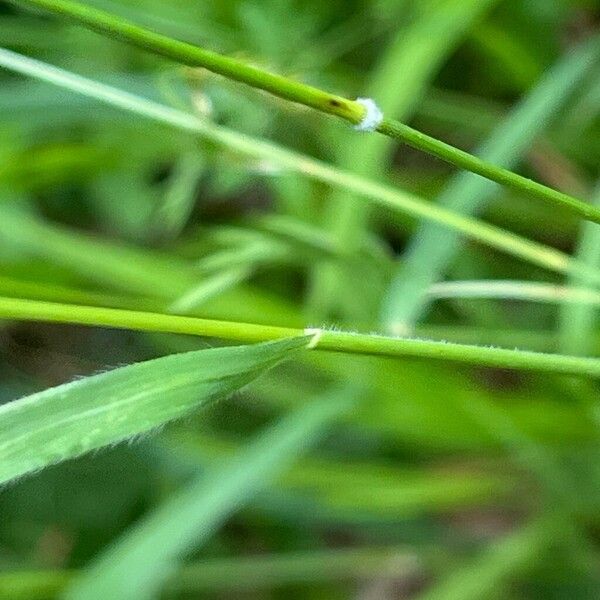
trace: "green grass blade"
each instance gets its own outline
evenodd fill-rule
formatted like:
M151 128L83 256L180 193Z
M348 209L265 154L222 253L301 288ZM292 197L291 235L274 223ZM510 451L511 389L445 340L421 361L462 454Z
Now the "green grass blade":
M19 206L6 203L0 207L0 245L11 246L31 254L53 259L58 264L67 265L82 275L103 284L136 294L159 298L169 299L182 295L198 284L199 277L191 265L180 259L157 252L113 242L105 242L96 238L55 225L51 225L28 213Z
M593 336L595 328L594 324L597 314L597 304L591 303L573 303L565 302L560 313L560 323L559 327L561 351L576 355L588 355L593 354L594 341ZM577 252L577 259L593 268L600 266L600 228L595 226L583 226ZM569 283L574 286L586 286L593 282L581 275L574 274L569 277ZM600 191L597 191L594 203L600 204Z
M207 478L202 477L178 493L139 523L93 564L89 571L71 586L64 597L69 600L91 600L109 598L139 600L155 597L167 579L177 568L182 555L205 542L226 519L288 467L295 458L317 441L328 423L350 408L351 403L346 392L314 402L297 410L265 431L227 463Z
M429 82L475 19L489 9L494 0L469 0L462 2L447 0L443 2L426 3L422 12L411 25L400 29L383 55L371 78L366 94L375 98L384 112L402 121L410 117ZM339 150L336 162L340 167L365 177L378 178L384 174L392 144L389 138L374 136L361 138L342 132L334 131ZM363 233L368 215L368 207L355 196L349 196L346 190L334 190L325 210L324 225L332 231L338 244L345 249L352 249ZM336 306L347 297L347 290L353 288L354 275L339 270L338 266L325 264L315 272L311 294L311 302L319 317L326 318Z
M250 137L222 127L217 127L194 116L68 72L5 50L0 49L0 64L6 68L31 76L91 97L119 108L198 135L246 156L270 160L281 166L314 179L368 198L381 206L433 222L506 253L559 273L578 272L600 281L600 272L574 261L567 255L553 248L536 243L496 227L432 204L413 195L333 167L326 164L259 139Z
M246 280L250 274L250 270L243 267L234 267L205 278L203 282L177 299L167 308L167 312L178 314L188 314L192 312L212 298L217 297L228 290L234 288Z
M588 42L562 60L550 71L509 117L500 124L479 150L479 154L490 160L509 166L515 165L536 137L571 96L574 87L588 75L600 54L600 48ZM411 328L424 311L427 290L442 274L460 246L460 241L457 235L430 224L423 224L406 252L384 302L382 319L389 331L405 331ZM438 199L438 204L452 211L470 215L481 211L497 192L496 186L470 174L462 174L454 178Z
M45 467L127 439L161 426L217 399L225 397L244 386L265 370L307 343L305 337L268 344L205 350L161 358L121 368L43 391L0 407L0 484Z
M590 288L574 287L537 282L508 280L474 280L472 281L446 281L435 284L429 288L428 297L434 300L447 299L488 299L517 300L534 302L562 304L571 306L591 308L600 306L600 291Z
M588 533L578 522L575 516L580 508L584 495L581 481L562 463L560 455L529 435L501 404L480 397L471 403L463 403L464 412L475 419L479 426L486 430L502 444L511 457L534 475L540 485L543 505L552 514L552 518L542 519L537 525L545 521L555 534L564 530L574 537L578 549L589 555L592 550ZM508 546L500 543L477 569L470 568L466 570L467 590L487 596L485 589L481 589L481 579L474 577L476 571L490 571L492 589L502 582L493 580L513 575L522 565L523 559L515 563L511 559L519 556L518 548L509 539ZM459 573L451 578L449 589L459 590L462 575ZM517 534L518 544L524 551L528 545ZM557 521L562 521L563 527L556 529ZM544 549L543 545L536 553L542 553ZM527 560L531 561L531 553ZM551 540L546 538L546 544ZM449 597L455 597L448 593Z
M357 510L363 514L398 520L424 514L445 513L454 509L463 509L467 506L479 506L497 502L500 497L512 497L514 483L510 477L501 477L479 472L462 473L459 468L442 472L434 466L430 468L421 466L414 468L399 467L383 461L336 460L332 458L309 457L299 460L292 469L281 478L274 489L295 498L302 497L315 500L329 511L345 515ZM229 457L240 451L240 444L219 436L190 434L180 429L161 437L156 445L161 457L166 455L167 468L175 461L178 466L192 472ZM270 489L255 501L259 505L270 497ZM258 386L273 389L273 383L265 378ZM260 401L270 405L270 399L260 392ZM282 381L280 394L290 397ZM252 385L251 393L257 393L257 382ZM298 402L296 398L290 398L291 405Z
M481 556L470 564L455 571L424 594L418 600L479 600L483 598L493 598L512 579L519 573L535 565L541 558L552 542L558 529L557 524L547 520L542 520L506 536L490 548Z
M192 67L201 67L231 79L265 91L276 96L344 119L356 125L361 124L368 116L367 110L360 102L350 100L331 94L319 89L255 67L244 62L148 30L106 12L69 0L10 0L14 3L42 9L74 21L90 29ZM600 223L600 210L582 201L516 174L436 139L393 119L384 118L371 129L377 131L481 176L568 209L587 219ZM593 43L600 52L600 40L596 39Z
M67 286L30 280L26 280L16 277L0 275L0 294L12 297L16 297L84 305L91 305L121 308L132 308L161 311L163 304L154 300L147 300L136 297L120 296L81 289L77 287Z
M153 229L160 239L169 239L177 237L181 232L189 219L195 204L198 184L201 177L207 168L199 153L195 149L182 154L176 165L163 198L153 217Z

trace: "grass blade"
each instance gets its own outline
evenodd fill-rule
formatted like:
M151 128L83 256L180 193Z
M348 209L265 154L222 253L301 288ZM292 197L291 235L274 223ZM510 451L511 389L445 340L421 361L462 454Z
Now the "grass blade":
M457 570L420 597L419 600L475 600L492 597L512 578L520 572L534 565L551 545L558 529L557 524L547 520L541 520L503 538L471 564Z
M219 470L192 483L135 526L97 561L63 596L69 600L92 600L108 598L139 600L155 597L167 579L176 569L182 555L205 542L226 519L286 468L296 457L316 442L327 424L348 409L351 405L345 392L340 396L334 394L332 398L321 399L292 413L261 434Z
M597 314L597 303L581 303L577 304L565 302L561 309L559 330L560 336L560 347L562 351L577 355L588 355L593 354L593 344L594 321ZM593 267L600 265L600 228L583 226L582 232L577 251L577 257L579 261ZM569 277L569 283L575 286L588 285L592 282L584 276L574 274ZM596 194L595 203L600 205L600 189Z
M264 159L311 178L365 197L384 207L430 221L506 253L559 273L580 273L600 282L600 272L571 259L568 255L553 248L536 243L509 232L428 202L413 195L336 168L319 161L259 139L250 137L222 127L215 126L192 115L123 91L22 56L0 48L0 64L4 67L96 99L102 102L145 117L201 136L217 144L249 157Z
M500 124L478 151L480 155L499 163L510 166L515 164L552 117L569 98L574 87L588 75L600 52L594 45L585 44L557 64L505 121ZM389 331L404 332L412 327L424 311L427 290L442 274L459 247L460 241L456 235L431 224L423 224L406 251L384 303L382 319ZM470 174L462 174L453 179L438 199L438 204L452 211L470 215L481 211L497 192L497 187Z
M557 285L540 282L505 280L474 280L472 281L450 281L437 283L430 287L427 295L434 300L454 298L461 299L490 299L517 300L570 305L592 307L600 307L600 291L591 288L573 287Z
M194 594L200 592L243 590L265 590L276 586L361 579L381 575L383 570L391 577L408 576L418 573L420 568L417 556L404 547L364 548L330 549L308 552L228 558L216 558L195 562L184 567L168 580L166 588L169 592ZM80 574L76 571L51 570L0 572L0 600L45 600L61 592Z
M61 227L44 223L41 219L29 214L15 203L6 203L0 210L0 233L2 245L9 245L35 255L53 257L57 264L69 265L83 276L88 276L105 285L110 285L138 295L169 299L182 295L198 284L198 275L191 265L180 259L157 252L113 242L105 242L78 232L73 232Z
M173 239L182 232L193 210L196 199L198 183L205 170L206 166L196 150L190 150L182 155L177 163L168 183L167 189L163 199L153 217L153 229L161 240Z
M161 426L215 400L226 396L246 385L262 372L306 344L306 337L259 345L205 350L170 356L128 366L43 391L0 407L0 484L45 467L121 441Z
M510 498L514 491L514 481L509 477L473 471L464 474L459 467L442 471L434 465L430 467L422 466L407 468L389 464L385 461L341 460L330 457L307 457L297 461L293 468L278 480L277 484L259 496L253 504L260 506L268 504L274 492L297 501L300 497L319 505L331 515L337 514L340 518L355 511L396 521L425 514L446 513L456 508L494 504L502 497ZM180 469L193 474L217 461L225 461L240 451L240 444L227 437L201 434L176 429L165 433L153 445L150 461L157 456L164 461L165 470L171 470L174 463ZM256 395L264 405L281 407L280 403L268 396L269 389L274 388L272 380L266 377L251 385L250 393ZM302 392L297 399L282 381L281 392L293 407L302 401ZM360 420L360 409L343 419L346 424L350 418L355 426ZM361 406L369 406L368 390L360 391ZM349 394L354 393L349 386Z
M370 120L368 112L360 102L346 99L305 84L257 68L243 62L148 30L106 12L69 0L10 0L16 4L39 8L72 20L90 29L189 66L202 67L231 79L265 91L276 96L344 119L359 126ZM367 130L375 130L483 177L569 209L587 219L600 223L600 210L582 201L533 181L449 145L395 120L382 117L379 122L368 126ZM600 53L600 39L595 39L591 45Z

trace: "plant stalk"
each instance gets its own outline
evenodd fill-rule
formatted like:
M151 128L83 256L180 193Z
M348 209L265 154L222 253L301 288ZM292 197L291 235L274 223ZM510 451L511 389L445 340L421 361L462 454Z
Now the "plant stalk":
M74 324L166 333L183 334L224 339L242 343L256 343L303 336L307 338L307 349L396 358L423 358L449 361L484 367L501 368L600 378L600 359L551 354L406 338L319 329L300 329L196 318L155 313L73 305L0 297L0 319Z
M188 43L173 39L139 26L106 12L68 0L9 0L15 4L41 9L69 19L97 32L133 45L188 66L201 67L228 78L267 92L280 98L336 116L357 125L362 122L366 111L364 106L360 103L249 65L243 62ZM452 164L503 185L564 207L591 221L600 223L600 208L495 165L425 134L393 119L384 118L375 130L389 137L400 141ZM590 41L590 51L596 59L600 51L600 39L595 38Z

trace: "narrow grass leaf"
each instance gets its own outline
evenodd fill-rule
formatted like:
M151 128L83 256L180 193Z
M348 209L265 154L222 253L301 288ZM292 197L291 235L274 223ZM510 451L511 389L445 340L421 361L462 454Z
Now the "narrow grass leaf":
M227 518L287 468L294 459L318 440L328 423L350 408L352 403L345 391L334 393L332 397L319 399L297 410L266 430L225 464L206 478L202 477L182 490L135 526L99 559L64 595L67 600L98 600L106 598L140 600L156 597L166 581L175 571L183 554L205 542Z
M68 266L81 275L103 284L133 293L168 299L186 292L198 283L198 276L191 265L175 257L113 242L107 242L55 225L48 224L16 203L6 203L1 207L0 228L0 241L2 245L15 247L35 256L51 257L57 264Z
M194 149L183 154L175 166L174 172L170 178L162 201L157 209L153 218L153 229L160 238L168 239L177 237L185 226L193 210L196 199L198 183L206 168L205 162L198 151Z
M167 312L185 314L193 311L213 297L215 297L245 281L250 276L250 270L246 268L235 267L205 278L204 281L173 302L167 309Z
M33 280L33 277L26 279L20 277L0 275L0 294L15 297L70 303L82 305L97 305L111 307L131 308L135 305L138 309L153 310L161 310L162 303L152 300L146 300L139 297L121 296L92 291L66 285L60 285Z
M576 355L588 355L593 354L594 340L594 323L597 313L597 303L580 303L576 304L565 301L561 310L559 331L560 335L560 350ZM600 227L587 223L582 226L582 232L576 255L579 261L588 265L593 268L600 266ZM586 286L594 283L583 275L573 274L569 276L569 283L574 286ZM600 206L600 187L595 195L595 203Z
M264 371L306 344L306 338L296 338L274 343L204 350L160 358L117 369L40 392L0 407L0 484L51 465L150 431L241 388Z
M384 112L402 121L410 117L428 84L476 18L489 9L495 0L468 0L461 2L445 0L441 2L423 3L422 13L407 27L400 28L374 70L366 94L376 99ZM382 136L359 137L337 130L332 132L339 148L337 162L340 167L360 175L378 178L385 172L393 141ZM334 189L325 210L323 223L333 234L340 247L347 251L355 247L366 228L369 207L345 190ZM314 276L311 300L318 317L325 318L354 291L355 274L328 263L318 266Z
M485 299L518 300L534 302L562 304L573 306L591 308L600 306L600 291L592 288L574 287L539 282L508 280L469 280L465 281L446 281L435 284L429 288L428 295L431 299Z
M203 137L221 146L249 157L267 159L283 167L311 178L365 197L386 208L430 221L506 253L555 272L564 273L569 271L584 273L600 282L600 272L572 260L568 255L553 248L531 241L520 236L426 201L414 195L331 166L302 154L288 150L274 144L214 125L195 116L74 74L0 48L0 65L11 70L46 81L122 109Z
M495 130L477 153L486 159L509 167L517 163L538 135L571 96L574 88L588 76L600 56L600 47L594 41L584 44L557 64L522 102ZM427 305L427 289L440 278L460 246L460 238L453 232L443 230L431 223L424 223L415 235L402 260L384 301L382 320L389 331L404 332L410 329L423 313ZM490 201L498 191L498 186L471 174L460 174L454 178L438 198L438 204L454 212L471 215L481 211Z
M513 485L509 478L475 471L464 473L460 468L443 470L435 467L403 468L380 461L337 460L333 458L310 458L299 459L292 469L279 479L275 488L291 496L315 499L329 511L340 513L355 511L396 519L447 511L457 507L485 505L513 492ZM178 467L193 472L200 468L233 456L240 451L240 445L226 438L212 435L193 435L179 429L163 436L155 446L169 469L174 460ZM258 506L272 494L273 489L267 490L256 499ZM260 385L273 388L273 384L264 378ZM269 403L269 399L261 393L260 400ZM287 389L283 386L282 393L287 396ZM252 390L256 390L256 384L252 384Z
M493 597L521 572L533 566L542 558L544 551L548 550L558 530L557 524L549 520L540 520L524 527L501 540L485 551L483 555L464 567L456 570L421 596L418 600L476 600Z
M365 579L380 575L385 564L390 577L409 576L421 572L421 566L418 557L407 548L401 547L367 547L335 549L326 548L322 550L279 554L259 554L255 556L212 558L194 562L185 566L167 581L166 589L169 593L186 594L197 594L201 592L220 592L236 590L265 590L275 586ZM45 600L58 594L81 574L76 570L51 570L41 570L0 572L0 600Z

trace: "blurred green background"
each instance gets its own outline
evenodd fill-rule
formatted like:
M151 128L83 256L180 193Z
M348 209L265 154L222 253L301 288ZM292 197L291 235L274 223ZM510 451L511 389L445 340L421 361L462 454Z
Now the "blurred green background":
M221 472L270 424L302 404L337 395L355 399L356 407L284 472L219 521L164 590L164 598L598 598L600 587L600 423L597 385L586 381L426 362L318 354L277 367L241 393L159 433L46 470L0 490L0 598L54 598L89 561L194 478ZM186 133L0 69L0 295L167 312L287 326L329 326L369 332L389 329L391 319L421 337L576 354L598 354L600 341L592 309L556 302L565 278L471 242L463 242L445 230L373 206L343 190L335 190L267 161L252 160ZM589 200L600 199L600 60L582 59L583 48L598 31L600 4L595 0L234 0L225 1L93 0L92 4L171 36L190 41L348 97L373 96L388 113L454 145L489 157L545 184ZM277 143L416 194L597 264L598 227L583 227L569 214L490 184L382 137L358 134L343 124L196 69L185 68L57 19L0 3L0 46ZM135 361L219 343L191 338L70 326L0 323L0 402ZM484 299L437 284L444 281L479 281L488 292L494 280L517 280L516 290ZM541 301L522 282L546 283ZM189 295L196 280L206 282Z

